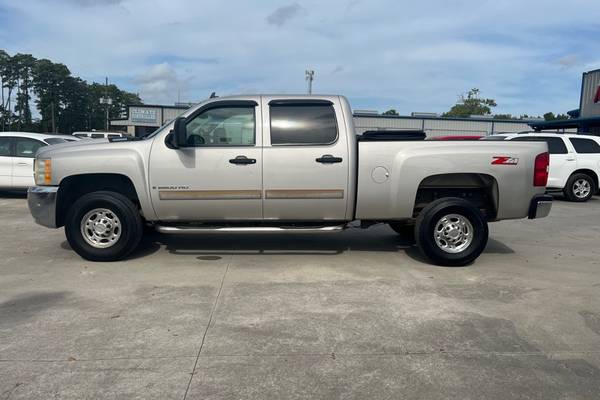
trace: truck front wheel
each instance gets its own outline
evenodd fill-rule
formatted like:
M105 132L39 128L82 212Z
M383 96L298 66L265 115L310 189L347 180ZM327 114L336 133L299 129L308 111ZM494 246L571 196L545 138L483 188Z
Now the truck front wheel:
M79 198L69 209L65 223L65 233L70 246L82 257L91 261L116 261L125 257L136 248L140 241L143 233L143 226L140 214L135 205L126 197L119 193L107 191L99 191L86 194Z
M480 210L467 201L459 198L443 198L430 203L422 210L417 219L415 229L415 238L418 246L423 254L437 264L449 266L461 266L471 263L483 252L488 240L488 229L487 222Z

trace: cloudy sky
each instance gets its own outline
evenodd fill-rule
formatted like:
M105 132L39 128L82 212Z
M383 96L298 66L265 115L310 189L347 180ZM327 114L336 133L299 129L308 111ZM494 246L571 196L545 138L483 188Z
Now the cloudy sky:
M0 47L12 54L21 52L67 64L73 74L89 81L103 81L105 76L125 89L139 93L145 102L171 104L179 98L183 101L199 101L213 91L222 94L269 92L300 93L307 91L303 73L308 66L315 70L314 92L347 95L356 109L396 109L404 114L413 111L443 112L456 102L458 95L473 87L479 88L484 96L494 98L498 101L497 113L542 114L547 111L564 112L578 106L582 71L600 68L600 2L596 0L477 0L432 0L410 1L385 0L197 1L171 0L0 0Z

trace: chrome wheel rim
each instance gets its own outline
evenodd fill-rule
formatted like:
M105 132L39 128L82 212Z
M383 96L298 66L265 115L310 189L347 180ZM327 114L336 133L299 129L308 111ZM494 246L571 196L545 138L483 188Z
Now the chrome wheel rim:
M435 226L434 233L434 238L438 247L445 252L455 254L463 251L470 246L473 240L474 231L471 223L467 218L459 214L448 214L439 219Z
M122 230L120 220L114 212L108 209L102 208L97 208L88 212L83 216L80 227L81 233L85 241L92 247L101 249L108 248L117 243L121 235Z
M591 192L591 185L589 181L585 179L579 179L573 183L573 192L576 197L581 199L582 198L586 198Z

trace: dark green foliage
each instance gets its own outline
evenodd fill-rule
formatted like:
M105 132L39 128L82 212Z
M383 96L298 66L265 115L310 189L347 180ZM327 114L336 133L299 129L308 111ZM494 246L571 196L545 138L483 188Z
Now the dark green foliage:
M480 92L478 88L473 88L465 95L461 95L459 102L452 107L449 111L443 114L444 117L469 117L472 115L487 115L491 114L491 109L497 105L494 99L484 99L479 96Z
M89 84L80 78L72 76L69 70L64 64L56 63L46 59L37 59L29 54L17 54L10 56L5 50L0 50L0 83L2 89L0 107L0 130L6 130L71 133L78 130L105 129L106 106L99 103L100 97L110 97L114 103L109 107L109 119L118 118L123 108L129 104L142 104L138 95L121 90L115 85ZM31 106L32 94L35 99L35 105L40 118L33 120Z

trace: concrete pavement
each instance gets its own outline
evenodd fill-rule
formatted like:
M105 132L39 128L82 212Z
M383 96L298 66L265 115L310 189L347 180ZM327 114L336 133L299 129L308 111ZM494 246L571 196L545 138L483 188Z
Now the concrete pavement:
M517 398L548 399L592 399L600 397L600 198L583 205L557 201L549 218L537 221L505 221L491 225L491 240L485 253L474 265L458 268L434 267L384 225L327 236L227 236L169 237L152 234L128 261L102 264L84 261L69 249L62 230L48 230L33 224L23 198L0 195L0 399L67 399L98 398L121 399L219 399L356 398L498 399Z

